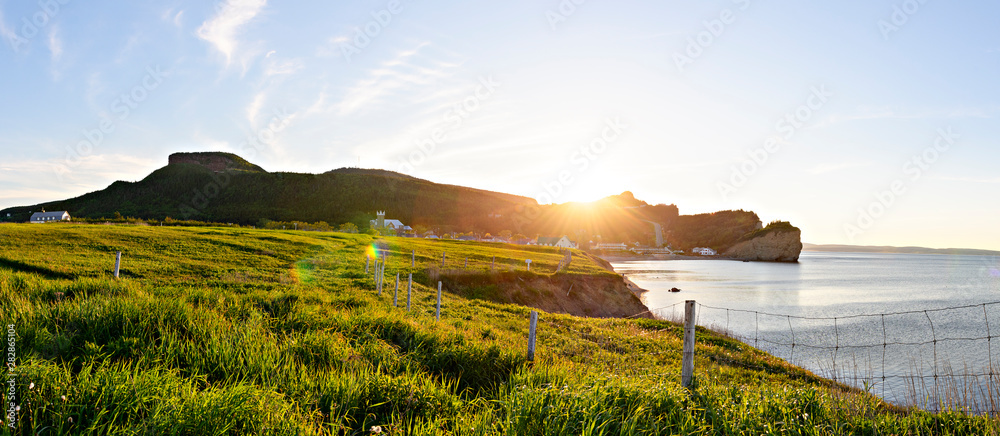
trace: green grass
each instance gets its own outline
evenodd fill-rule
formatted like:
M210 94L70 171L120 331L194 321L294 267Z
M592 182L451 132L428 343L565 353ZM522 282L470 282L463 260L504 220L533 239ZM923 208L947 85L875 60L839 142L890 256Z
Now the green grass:
M531 435L596 434L830 435L851 434L944 435L997 434L997 422L987 417L908 411L886 406L875 397L831 383L748 346L699 328L694 389L679 386L682 328L666 321L583 318L542 313L536 362L525 361L529 308L446 294L441 323L434 321L435 290L417 283L411 311L392 307L392 285L379 297L364 270L364 255L375 241L364 235L235 229L60 225L1 225L0 230L0 323L16 325L20 416L14 432L3 426L0 434L184 434L369 434L373 425L390 434L506 434ZM390 238L387 275L412 271L423 278L446 250L450 269L462 269L467 255L471 268L486 271L494 254L498 264L522 269L524 257L532 256L534 274L553 274L563 256L551 249ZM595 263L575 255L568 274L609 274ZM111 277L115 250L124 252L121 280ZM417 266L410 267L410 250L417 250Z

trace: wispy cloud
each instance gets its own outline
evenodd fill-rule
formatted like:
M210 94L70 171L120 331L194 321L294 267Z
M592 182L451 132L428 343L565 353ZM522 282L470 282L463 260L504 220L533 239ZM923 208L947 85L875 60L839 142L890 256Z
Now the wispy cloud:
M946 108L906 107L880 106L859 106L852 113L831 115L819 123L816 127L824 127L842 122L887 119L942 119L965 118L991 118L996 111L997 107L966 107Z
M182 10L176 13L173 18L172 21L175 26L175 27L179 28L183 27L183 17L184 11Z
M251 126L256 130L256 121L259 115L264 103L266 96L266 92L259 92L249 104L246 109L247 118Z
M58 62L62 56L63 52L63 48L62 41L59 36L59 27L54 25L53 25L50 30L48 37L47 46L51 54L51 60L54 62Z
M14 43L18 37L14 29L7 26L5 17L1 8L0 10L0 37L10 46L16 51L18 46Z
M806 172L813 175L818 175L840 171L850 169L867 167L872 164L869 162L845 162L841 163L829 163L823 164L807 169Z
M264 79L274 76L285 75L289 75L303 69L305 66L304 62L298 59L281 60L276 57L272 59L271 58L275 51L268 52L264 74Z
M20 160L4 162L0 167L0 183L11 188L0 191L0 201L10 205L60 200L105 188L114 180L139 180L161 163L153 159L113 153L91 155L82 157L76 170L67 174L62 181L54 177L36 177L40 174L51 174L53 170L61 162L48 160Z
M230 65L233 57L240 44L239 37L241 28L253 20L266 5L267 0L227 0L222 6L220 11L211 19L203 23L197 32L198 37L210 43L226 57L226 65Z
M382 63L376 68L369 71L368 76L360 80L347 90L339 105L339 115L345 115L357 112L365 108L373 108L385 102L388 97L409 88L423 87L437 80L450 76L459 63L438 61L421 55L421 50L430 45L426 41L411 49L398 52L394 58Z
M326 57L338 55L342 54L342 45L350 43L350 38L346 36L338 36L329 38L325 44L319 46L316 51L316 57Z

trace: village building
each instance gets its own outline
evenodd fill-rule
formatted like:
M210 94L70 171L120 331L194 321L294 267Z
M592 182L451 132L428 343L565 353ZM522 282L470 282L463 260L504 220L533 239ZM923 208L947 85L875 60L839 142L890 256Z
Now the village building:
M67 211L45 212L44 210L41 212L35 213L30 217L30 223L43 223L63 221L71 221L71 217Z
M405 233L413 230L412 228L403 224L400 220L392 219L385 219L385 211L378 211L376 220L370 220L371 228L380 229L387 228L395 231L398 233Z
M565 235L561 237L539 237L537 241L537 245L544 246L550 246L564 248L578 248L578 244L576 242L572 241Z

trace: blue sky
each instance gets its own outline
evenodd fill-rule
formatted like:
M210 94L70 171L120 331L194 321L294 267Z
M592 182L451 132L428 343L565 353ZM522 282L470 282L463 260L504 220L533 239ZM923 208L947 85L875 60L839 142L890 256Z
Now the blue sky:
M1000 100L1000 33L996 29L1000 4L985 2L902 1L766 2L755 0L699 1L512 0L503 2L382 1L281 3L266 0L83 2L76 0L0 2L0 208L67 198L103 188L117 180L138 180L165 164L169 154L180 151L232 151L271 171L322 172L345 166L384 168L435 181L519 194L548 202L587 201L628 190L650 203L676 203L684 214L741 208L757 211L765 221L785 218L802 228L805 242L1000 249L998 148Z

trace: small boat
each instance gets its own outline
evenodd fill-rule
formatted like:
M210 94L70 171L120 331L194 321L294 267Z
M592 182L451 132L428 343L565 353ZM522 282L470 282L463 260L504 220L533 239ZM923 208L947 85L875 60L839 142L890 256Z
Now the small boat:
M678 288L674 287L668 291L674 293L682 291Z

